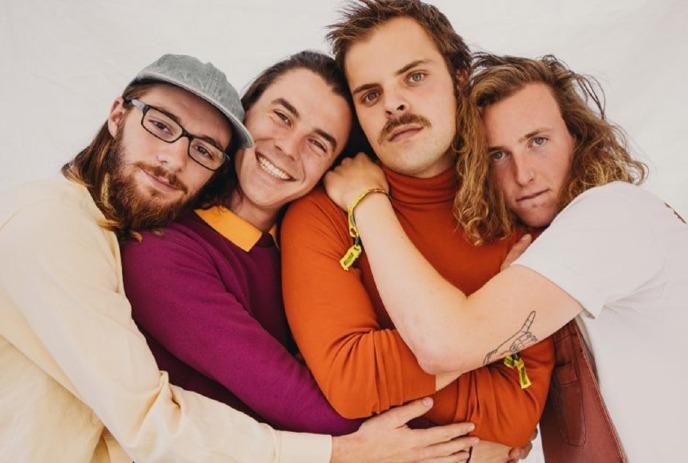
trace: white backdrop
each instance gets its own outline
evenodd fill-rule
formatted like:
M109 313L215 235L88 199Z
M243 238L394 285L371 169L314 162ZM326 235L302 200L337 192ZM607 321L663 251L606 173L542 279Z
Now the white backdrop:
M219 0L88 1L66 0L0 0L0 189L57 173L60 166L88 143L108 113L109 105L138 70L166 52L191 54L214 63L228 74L229 80L240 90L263 68L286 55L305 48L327 50L323 27L335 20L342 1L291 0L286 2ZM681 130L688 121L688 85L688 42L685 37L688 20L688 7L684 0L619 0L570 2L546 0L488 0L484 1L438 0L433 2L446 14L473 49L530 56L554 53L576 70L597 76L606 91L608 117L626 129L634 153L649 164L651 171L646 187L668 201L683 215L688 217L688 132ZM542 461L536 453L528 461Z

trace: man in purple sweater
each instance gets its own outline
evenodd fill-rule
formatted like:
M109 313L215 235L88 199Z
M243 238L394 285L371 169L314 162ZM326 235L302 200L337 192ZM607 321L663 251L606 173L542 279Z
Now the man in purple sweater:
M313 52L302 52L267 69L251 86L241 101L247 110L245 123L255 140L254 147L240 151L235 158L237 184L227 186L227 197L194 212L165 229L162 234L144 233L142 242L128 241L121 245L126 294L132 303L133 317L146 337L161 369L168 371L173 383L226 403L285 430L317 432L339 435L356 430L362 421L341 418L327 402L306 366L294 356L295 351L282 306L279 252L275 239L275 225L281 210L287 203L310 192L346 145L352 123L348 89L332 58Z

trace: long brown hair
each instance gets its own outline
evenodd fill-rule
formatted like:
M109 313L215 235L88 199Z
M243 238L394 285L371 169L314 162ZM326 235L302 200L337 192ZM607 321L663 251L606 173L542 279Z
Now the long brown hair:
M478 53L474 59L474 71L468 92L468 102L461 108L458 124L466 142L459 153L457 168L460 184L454 203L454 214L470 240L476 244L487 243L508 236L519 218L509 210L497 185L490 177L490 164L481 117L482 111L488 106L509 97L529 83L544 83L551 89L569 131L575 141L575 145L569 177L559 199L561 209L587 189L615 181L639 184L647 177L647 165L630 157L624 132L605 118L603 90L594 78L573 72L554 56L549 55L536 59Z
M105 122L89 145L78 153L76 157L61 167L62 174L69 180L84 186L88 189L94 201L105 217L105 222L100 225L111 231L119 231L123 226L120 214L110 203L107 183L113 160L115 143L115 138L110 134L107 122ZM143 97L150 89L153 84L136 84L127 86L122 95L125 100Z

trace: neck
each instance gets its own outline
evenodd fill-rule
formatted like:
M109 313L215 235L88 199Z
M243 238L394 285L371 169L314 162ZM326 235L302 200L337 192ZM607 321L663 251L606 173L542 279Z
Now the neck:
M258 206L252 202L241 192L239 188L236 188L230 198L229 205L229 209L238 216L260 230L267 232L272 228L276 221L279 210L267 210Z

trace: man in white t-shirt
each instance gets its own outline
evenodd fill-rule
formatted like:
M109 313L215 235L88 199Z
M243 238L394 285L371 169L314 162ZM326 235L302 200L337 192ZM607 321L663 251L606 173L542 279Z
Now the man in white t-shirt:
M593 80L571 71L550 55L539 60L483 54L478 56L462 118L464 134L485 133L485 137L467 136L458 163L460 186L455 202L455 214L466 235L476 244L487 243L508 236L518 225L541 234L532 245L530 235L525 235L512 251L514 263L469 297L443 279L406 238L385 195L370 194L354 208L351 219L360 235L381 296L397 329L429 373L464 372L505 357L527 377L528 365L519 360L518 352L576 318L593 355L601 392L629 462L684 460L682 424L688 413L688 374L682 366L688 343L683 329L688 325L688 226L683 218L663 201L637 186L646 177L646 166L629 155L622 132L606 120ZM380 169L360 156L345 162L325 179L327 193L342 207L351 205L354 197L388 188ZM595 102L597 112L587 102Z

